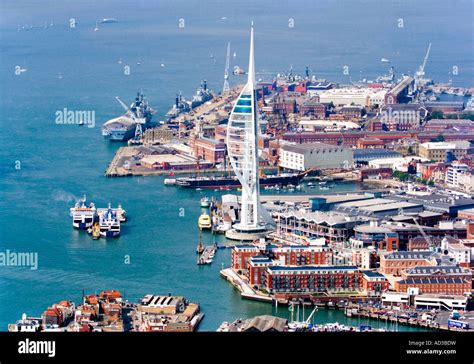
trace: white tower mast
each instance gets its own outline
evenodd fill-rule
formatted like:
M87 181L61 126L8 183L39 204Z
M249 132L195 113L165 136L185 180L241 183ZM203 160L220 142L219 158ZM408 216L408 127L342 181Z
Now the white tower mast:
M247 83L242 90L235 104L229 119L226 141L230 160L233 169L242 186L241 212L240 223L234 225L234 229L240 232L249 233L264 230L265 226L260 224L259 217L264 215L259 199L258 151L258 139L259 129L257 119L257 101L255 87L254 51L253 28L253 22L252 24L250 42L250 50Z
M229 92L230 90L229 82L228 81L229 76L230 58L230 42L228 42L227 48L227 52L225 70L224 77L223 94Z

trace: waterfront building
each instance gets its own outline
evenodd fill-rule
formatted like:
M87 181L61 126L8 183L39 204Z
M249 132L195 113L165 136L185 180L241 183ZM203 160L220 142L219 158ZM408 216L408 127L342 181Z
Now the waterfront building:
M280 167L300 171L304 171L311 168L317 169L350 168L353 163L352 151L347 148L320 143L308 143L299 145L295 144L284 143L280 148Z
M231 258L231 265L233 269L237 271L239 270L243 270L247 269L251 258L256 256L260 254L260 250L257 246L248 244L250 245L237 245L232 249Z
M387 291L390 287L390 283L384 275L379 272L372 270L362 270L362 289L370 296L381 296L382 292Z
M330 89L319 93L320 102L326 104L333 104L336 106L349 106L356 105L364 107L369 107L373 105L380 105L384 104L387 91L386 89L361 88L351 87Z
M395 290L398 292L407 292L410 290L417 289L419 294L431 294L454 295L461 295L471 292L471 281L466 281L460 278L437 278L409 278L400 280L395 282Z
M247 82L239 95L229 118L227 129L226 142L229 159L234 172L242 186L240 221L225 233L229 239L246 240L252 240L266 233L268 229L267 225L274 224L265 208L261 205L260 198L258 151L259 128L257 117L257 98L255 88L254 45L254 30L252 22L250 41L248 76Z
M403 103L407 101L407 96L414 90L414 86L415 80L412 76L403 76L401 80L388 92L385 95L385 104L389 104L393 105L394 104Z
M401 276L402 273L408 269L420 266L430 266L437 265L436 257L434 253L430 251L411 252L409 251L399 251L380 255L380 272L384 274L389 274L395 276Z
M321 292L340 292L359 291L362 285L362 272L355 266L269 266L267 270L265 286L266 290L278 297L293 293L299 294Z
M303 236L311 239L316 238L325 238L328 245L341 244L347 242L353 234L354 227L361 224L367 223L370 219L359 216L348 216L342 213L317 211L311 212L291 211L279 212L275 214L277 222L277 233L286 235L293 234L297 236Z
M388 179L392 178L393 172L391 168L365 168L357 171L358 176L360 181L369 180L375 180Z
M457 140L459 141L441 142L431 142L423 143L419 145L419 155L424 158L438 162L445 162L447 157L448 152L452 154L456 159L461 159L468 154L472 153L474 149L471 144L468 140Z
M133 323L135 331L156 332L191 332L196 329L203 316L200 312L199 304L192 303L188 301L183 297L177 296L161 296L148 294L141 299L135 310L133 318Z
M226 146L225 143L217 140L204 137L198 137L191 135L189 140L190 146L194 152L193 155L200 160L208 161L215 165L224 162L226 150Z
M419 278L459 278L466 281L472 281L472 273L470 269L464 268L459 266L447 265L441 265L437 266L418 266L405 270L401 275L402 279Z

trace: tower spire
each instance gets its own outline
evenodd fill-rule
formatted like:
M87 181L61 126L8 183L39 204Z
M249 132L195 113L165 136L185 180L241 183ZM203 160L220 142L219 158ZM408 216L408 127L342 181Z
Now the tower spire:
M254 54L254 27L253 20L251 24L250 45L249 59L248 74L248 80L247 82L252 84L254 89L255 89L255 75Z

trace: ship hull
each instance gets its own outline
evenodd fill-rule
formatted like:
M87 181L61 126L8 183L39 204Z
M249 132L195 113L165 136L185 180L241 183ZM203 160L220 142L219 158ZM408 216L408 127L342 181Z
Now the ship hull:
M217 189L235 189L241 187L240 181L235 178L211 179L199 179L177 178L176 181L176 185L186 188L194 188ZM273 186L277 185L281 186L292 185L298 185L304 176L304 174L297 174L299 175L266 177L260 178L260 187L269 186Z

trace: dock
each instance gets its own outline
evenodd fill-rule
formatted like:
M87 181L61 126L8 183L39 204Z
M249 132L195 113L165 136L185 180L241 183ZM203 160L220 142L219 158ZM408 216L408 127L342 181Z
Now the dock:
M197 260L197 264L200 265L211 264L213 259L213 257L216 251L216 246L214 245L210 246L205 246L203 251L201 255L199 256Z

